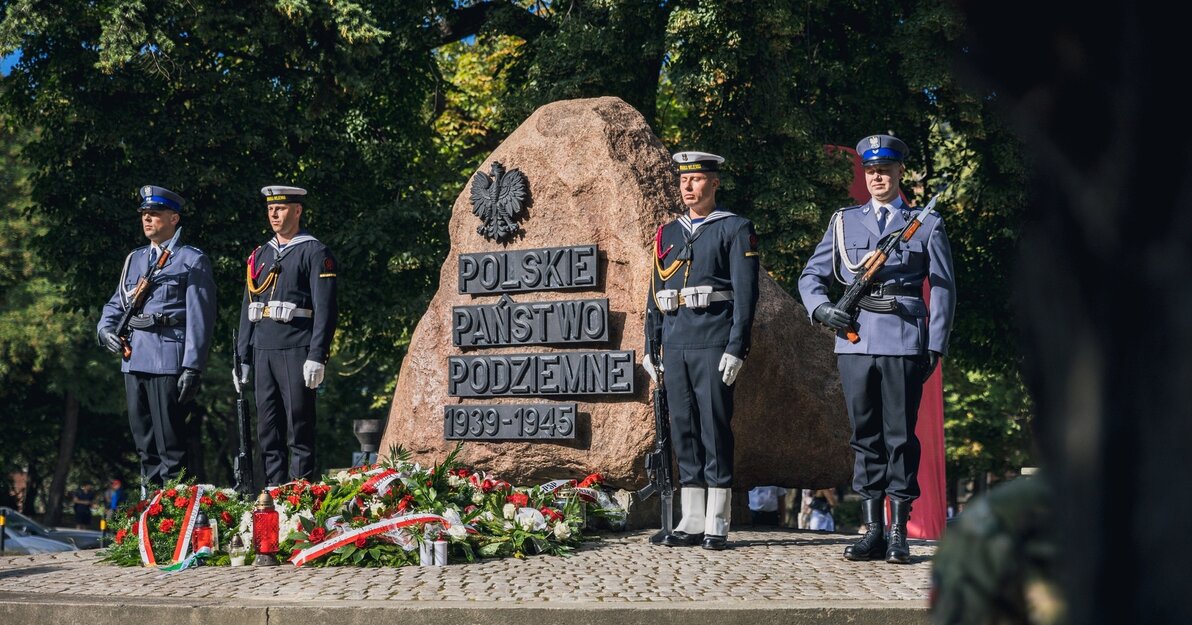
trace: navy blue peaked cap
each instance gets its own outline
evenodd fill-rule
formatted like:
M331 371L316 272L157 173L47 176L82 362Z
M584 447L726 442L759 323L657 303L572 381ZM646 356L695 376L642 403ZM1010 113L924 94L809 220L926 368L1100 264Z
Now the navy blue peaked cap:
M140 211L167 209L180 213L182 208L186 204L186 200L180 195L163 187L150 185L145 185L138 191L141 198Z
M856 150L861 160L862 165L872 165L896 162L900 163L904 161L909 149L905 142L891 135L878 134L863 138L856 146Z

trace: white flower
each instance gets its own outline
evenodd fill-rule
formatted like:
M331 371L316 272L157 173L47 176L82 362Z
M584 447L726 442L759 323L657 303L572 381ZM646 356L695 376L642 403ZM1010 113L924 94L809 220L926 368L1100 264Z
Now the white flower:
M483 503L485 499L484 494L476 490L472 496L472 500L473 504L479 505Z
M369 514L373 516L377 516L384 510L385 506L383 502L379 500L373 499L368 504L368 510Z
M449 508L444 511L443 516L447 521L449 525L445 532L451 537L457 539L462 539L466 537L467 533L467 528L463 523L458 511L453 508Z
M505 519L514 519L516 515L517 511L516 507L512 503L508 503L504 505L502 512Z
M447 478L447 482L450 487L454 488L458 488L465 483L463 479L458 476L454 474L449 474Z
M353 479L353 476L346 471L341 470L335 474L333 480L334 478L338 484L343 484Z
M569 526L566 522L560 521L555 523L553 530L554 535L559 541L564 541L571 537L571 531Z
M546 528L546 523L544 515L537 509L527 507L523 507L516 513L516 521L521 528L528 531L539 531Z

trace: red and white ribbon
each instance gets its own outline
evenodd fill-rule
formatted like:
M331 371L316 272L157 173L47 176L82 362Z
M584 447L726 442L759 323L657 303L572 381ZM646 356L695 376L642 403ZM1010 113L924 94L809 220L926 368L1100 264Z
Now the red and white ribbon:
M199 509L199 500L203 494L203 487L201 485L193 487L190 491L190 500L184 518L184 522L177 541L173 555L173 562L178 562L185 558L190 546L190 542Z
M386 494L388 485L399 476L398 472L392 469L386 469L368 478L361 486L361 492L372 487L379 497Z
M327 539L320 543L294 553L289 560L297 567L323 556L362 537L366 538L392 530L431 522L440 523L446 528L450 527L449 521L440 515L425 513L413 514L390 518L351 530Z
M150 541L148 523L149 515L149 511L153 506L158 504L162 496L162 492L159 491L153 498L140 516L138 527L138 547L143 565L146 566L154 566L156 563L152 548Z

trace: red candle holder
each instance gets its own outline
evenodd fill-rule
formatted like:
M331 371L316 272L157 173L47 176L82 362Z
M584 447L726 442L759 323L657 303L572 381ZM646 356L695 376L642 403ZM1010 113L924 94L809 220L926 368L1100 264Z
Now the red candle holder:
M255 554L253 564L257 566L276 566L280 563L276 555L279 549L279 514L274 506L274 501L266 488L258 497L252 515L252 541Z

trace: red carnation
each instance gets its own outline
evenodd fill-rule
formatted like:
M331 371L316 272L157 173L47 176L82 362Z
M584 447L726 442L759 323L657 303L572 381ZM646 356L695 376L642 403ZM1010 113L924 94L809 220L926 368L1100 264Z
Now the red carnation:
M183 508L187 506L189 502L188 498L182 496L178 496L180 497L175 498L173 502L174 505L179 508Z
M299 496L295 495L290 495L292 496L287 497L287 500L290 505L296 508L300 506L301 501Z
M527 494L523 493L515 493L507 496L506 501L520 507L524 507L528 505L529 499Z
M313 544L321 542L325 539L327 534L326 530L322 527L315 527L308 535L308 540Z
M213 505L214 501L211 497L205 495L200 498L200 503L205 506L209 506Z
M129 532L135 534L138 532L139 522L134 521L131 526Z
M172 499L176 497L178 493L176 489L172 488L165 491L164 496L165 498Z
M495 483L490 479L484 479L480 486L481 490L486 493L493 489Z
M221 503L228 502L228 497L221 492L217 492L215 496L215 500Z
M220 520L226 525L231 526L234 520L232 516L229 512L225 511L220 511Z
M122 543L127 534L127 530L121 529L116 532L114 539L117 545Z
M269 489L270 496L275 500L279 498L281 493L281 489L279 488Z
M161 514L163 509L160 503L155 503L149 507L148 512L149 516L157 516Z
M398 504L397 509L398 512L405 512L414 502L414 497L408 494L402 498Z
M170 533L173 529L175 525L175 520L167 518L161 521L158 527L159 531L166 533Z
M367 537L361 536L356 539L354 544L356 548L361 549L365 548L367 544Z

